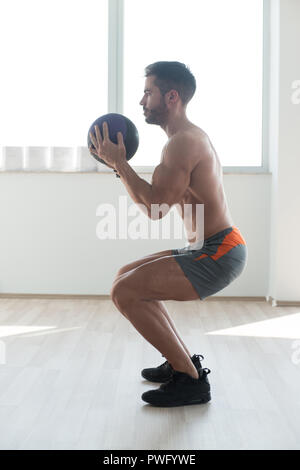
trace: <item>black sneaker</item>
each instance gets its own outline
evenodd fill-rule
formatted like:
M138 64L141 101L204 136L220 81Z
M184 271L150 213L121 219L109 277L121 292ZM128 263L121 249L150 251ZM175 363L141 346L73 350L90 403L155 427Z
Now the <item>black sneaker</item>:
M168 382L172 378L174 370L171 364L167 361L166 361L158 367L152 368L143 369L141 373L142 377L149 381L163 383ZM205 358L201 355L196 355L194 354L191 359L197 370L202 368L201 361Z
M154 406L167 407L172 407L206 403L211 400L210 385L207 376L210 372L208 368L202 369L199 369L199 379L193 379L190 375L174 370L172 377L168 382L161 385L158 389L145 392L141 395L142 400Z

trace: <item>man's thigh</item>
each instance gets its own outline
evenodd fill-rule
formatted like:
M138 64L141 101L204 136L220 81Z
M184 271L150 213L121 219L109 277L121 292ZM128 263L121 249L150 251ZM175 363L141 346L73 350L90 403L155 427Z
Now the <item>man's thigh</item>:
M128 302L131 303L133 299L152 300L172 300L183 301L199 299L198 292L187 278L179 265L172 254L163 256L142 264L133 269L116 279L112 288L111 295L113 300L119 304Z
M172 255L172 250L165 250L163 251L148 255L130 263L125 265L121 268L119 270L116 276L116 280L120 278L123 275L127 273L133 269L144 264L155 260L162 257Z

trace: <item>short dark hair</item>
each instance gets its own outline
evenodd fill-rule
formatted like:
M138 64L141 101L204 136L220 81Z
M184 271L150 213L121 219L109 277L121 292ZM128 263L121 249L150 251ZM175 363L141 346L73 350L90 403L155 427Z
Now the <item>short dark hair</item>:
M194 94L196 89L196 81L194 76L190 71L189 67L182 63L174 61L160 61L149 65L145 69L145 78L152 75L156 76L153 84L158 87L163 96L172 89L175 89L178 93L184 106L190 101Z

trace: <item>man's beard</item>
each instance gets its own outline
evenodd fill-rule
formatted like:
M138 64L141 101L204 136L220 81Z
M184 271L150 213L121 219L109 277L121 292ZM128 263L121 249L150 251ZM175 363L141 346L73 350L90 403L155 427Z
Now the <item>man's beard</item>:
M168 117L167 109L166 106L160 106L154 110L146 110L145 119L148 124L162 125L163 124L167 121Z

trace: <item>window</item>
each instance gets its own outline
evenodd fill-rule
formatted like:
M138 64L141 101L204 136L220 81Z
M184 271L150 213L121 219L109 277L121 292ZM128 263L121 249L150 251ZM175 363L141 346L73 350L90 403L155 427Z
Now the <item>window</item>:
M0 52L1 68L0 91L0 146L85 146L89 127L96 117L107 112L108 30L108 4L106 0L0 0Z
M177 61L182 62L189 66L197 81L197 91L187 107L187 115L190 120L208 133L219 156L223 166L260 166L262 162L262 120L263 50L263 0L152 0L148 3L149 8L145 8L145 2L140 0L125 0L124 9L124 114L129 116L136 124L140 133L141 144L135 159L140 165L153 165L159 163L161 150L167 139L165 132L158 126L146 124L139 102L143 96L144 84L144 67L159 60Z
M150 171L159 163L162 149L168 138L161 127L147 124L140 104L145 84L144 69L148 64L161 60L177 60L189 66L197 81L197 91L186 109L189 119L208 133L219 155L223 168L254 169L258 171L264 168L263 117L263 90L266 68L263 58L265 50L264 29L268 0L156 0L92 0L1 0L0 5L0 55L1 65L0 94L0 157L5 154L14 169L14 159L18 160L20 169L25 168L24 163L30 159L38 160L43 153L59 172L65 166L59 163L66 159L65 171L96 171L112 171L103 165L93 162L86 145L88 127L97 117L110 112L122 113L134 122L140 134L140 146L131 164L138 169L145 166ZM82 159L82 165L73 163Z

